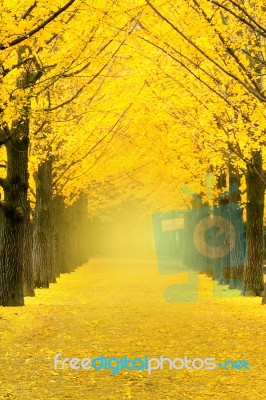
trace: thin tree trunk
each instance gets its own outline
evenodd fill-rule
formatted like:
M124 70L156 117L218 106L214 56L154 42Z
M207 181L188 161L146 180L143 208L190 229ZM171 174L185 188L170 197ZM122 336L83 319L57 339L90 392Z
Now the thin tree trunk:
M243 213L240 207L241 200L240 183L240 177L238 172L235 172L234 168L230 162L229 167L229 203L235 206L234 211L235 215L231 216L230 212L230 218L233 217L233 222L234 220L238 223L234 224L236 237L235 248L230 254L230 278L229 289L241 289L242 292L244 286L243 279L244 264L245 254L245 237L244 232Z
M62 243L61 252L62 250L61 256L62 254L62 272L65 273L69 273L73 271L72 267L73 267L72 261L73 257L73 249L71 223L71 216L70 214L71 210L71 206L65 207L65 205L62 214L62 221L61 230L62 240L61 245Z
M52 271L52 239L51 241L52 233L52 160L50 158L39 165L37 173L35 174L36 190L36 205L34 221L33 246L33 267L35 274L35 287L40 288L49 288L49 282L55 282L55 277Z
M53 260L54 258L58 264L58 269L59 273L70 273L72 270L72 245L73 247L71 232L71 223L70 212L71 206L66 207L64 203L64 197L56 195L53 200L53 210L55 231L54 232L56 241L58 245L57 250L54 246Z
M88 235L88 214L87 209L88 199L86 193L82 192L77 200L75 209L76 209L74 216L76 220L76 228L77 226L76 235L76 251L75 264L80 265L88 261L89 256L88 251L88 244L89 240Z
M32 259L33 232L33 225L31 220L30 219L30 206L28 201L28 210L25 229L26 229L25 233L24 244L24 259L23 282L23 293L24 297L29 296L33 297L35 296L34 287L34 279Z
M62 244L63 236L62 238L63 224L63 220L64 202L62 196L55 195L52 200L52 221L53 225L52 244L52 263L55 273L55 277L59 277L63 269L63 265Z

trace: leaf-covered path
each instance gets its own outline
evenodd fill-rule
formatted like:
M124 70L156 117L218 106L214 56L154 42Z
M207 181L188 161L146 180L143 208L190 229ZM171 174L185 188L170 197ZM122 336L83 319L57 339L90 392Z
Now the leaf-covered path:
M212 298L211 280L202 275L200 279L200 298L198 303L166 303L163 298L164 287L177 281L175 276L162 276L158 274L155 260L151 258L146 260L106 259L93 259L87 264L77 269L73 274L61 276L57 284L52 284L50 290L36 290L36 298L27 298L25 308L0 308L1 351L0 398L21 400L102 399L159 399L237 399L246 400L265 399L266 381L266 363L265 359L266 341L265 325L266 319L266 309L260 305L260 298ZM218 361L245 359L250 363L249 371L215 369L211 371L179 370L157 370L148 375L147 371L121 371L116 375L112 375L111 370L93 371L52 369L55 353L62 353L63 357L93 358L99 356L120 358L125 356L129 358L165 356L173 359L179 357L200 358L213 357Z

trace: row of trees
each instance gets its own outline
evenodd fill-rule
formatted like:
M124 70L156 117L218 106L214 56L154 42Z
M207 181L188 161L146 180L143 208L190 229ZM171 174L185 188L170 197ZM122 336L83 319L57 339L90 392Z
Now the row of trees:
M109 15L111 3L106 0L94 7L85 1L52 2L22 0L18 2L4 1L1 5L1 13L3 20L0 43L1 81L1 95L0 116L1 120L0 143L3 148L3 175L0 181L4 197L0 204L3 215L2 225L0 286L1 304L5 306L18 306L24 304L23 295L33 295L35 287L48 287L50 282L54 282L60 272L68 272L88 258L85 245L87 225L87 192L91 184L95 187L97 175L98 183L112 172L100 168L112 156L122 139L119 135L122 120L129 108L129 104L111 107L108 77L112 77L114 61L131 27L129 19L118 21L115 15ZM112 166L113 171L118 170L117 159ZM105 84L106 92L101 90Z
M3 173L0 182L4 198L0 203L3 216L0 281L1 304L5 306L23 305L23 295L34 295L34 287L47 287L60 273L69 271L88 257L85 241L80 239L87 236L87 210L100 213L104 208L128 198L145 198L145 204L153 210L190 206L186 196L180 193L186 184L206 201L205 174L212 171L217 180L211 203L236 180L239 186L238 195L228 200L240 203L246 215L247 237L247 263L245 267L245 293L249 295L263 295L263 227L265 180L264 173L265 96L263 77L265 70L265 46L264 7L262 2L244 4L240 1L191 1L169 2L142 0L134 2L101 0L92 6L88 0L53 1L5 0L0 6L4 22L0 40L1 86L0 113L0 144L3 148Z
M171 143L178 143L186 148L177 150L178 163L182 160L182 168L186 170L187 183L200 178L195 193L207 192L203 187L204 171L214 171L217 178L217 188L221 188L222 176L227 173L227 188L234 182L240 186L241 191L230 201L239 202L245 210L247 243L247 261L244 272L245 290L246 295L261 296L264 288L263 269L263 239L265 176L265 88L264 84L265 66L265 6L262 2L224 1L196 1L166 2L145 0L146 6L140 19L139 42L143 41L142 53L147 54L149 49L149 59L153 58L156 70L160 72L160 83L155 86L155 78L151 78L147 84L152 87L154 94L171 118L159 126L169 138L170 146L164 142L161 151L162 157L168 156L169 147L175 151L177 147ZM201 170L201 174L195 172L192 163ZM191 150L198 154L198 162L195 162L196 157L191 154ZM157 57L151 56L152 47ZM181 185L185 184L182 178Z

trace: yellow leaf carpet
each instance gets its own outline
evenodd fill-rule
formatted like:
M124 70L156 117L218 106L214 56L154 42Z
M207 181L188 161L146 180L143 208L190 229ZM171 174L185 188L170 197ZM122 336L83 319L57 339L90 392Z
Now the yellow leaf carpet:
M266 394L266 307L260 305L261 298L246 298L235 296L224 287L220 287L221 295L213 296L211 279L202 274L199 278L199 302L166 302L163 295L165 288L183 278L172 275L159 275L155 258L144 259L94 258L71 274L62 275L56 284L51 284L49 290L36 290L36 298L26 298L26 306L18 308L0 308L1 355L0 376L0 398L21 400L102 399L106 400L143 399L217 399L221 400L234 399L249 400L265 399ZM218 362L242 360L249 362L249 370L225 369L205 370L169 369L167 362L164 369L158 369L149 374L146 369L141 371L124 369L114 375L111 370L74 370L69 367L54 369L54 356L60 352L63 357L93 358L102 356L121 358L125 356L129 358L157 357L182 358L186 356L191 359L213 357Z

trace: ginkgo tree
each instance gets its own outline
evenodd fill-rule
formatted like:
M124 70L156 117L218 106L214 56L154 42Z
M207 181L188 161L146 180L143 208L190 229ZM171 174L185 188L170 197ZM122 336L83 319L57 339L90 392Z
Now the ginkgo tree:
M70 1L61 8L53 7L47 12L40 4L25 2L3 2L1 6L2 27L1 32L1 91L2 95L1 104L1 145L5 146L7 154L7 172L6 177L1 179L1 185L4 191L5 197L1 204L1 208L4 214L4 219L2 232L1 271L0 285L1 289L1 304L6 305L23 305L22 282L22 277L25 229L29 212L27 198L28 176L28 157L30 110L30 100L33 88L43 74L43 69L37 56L32 53L32 47L28 44L32 41L36 44L36 38L44 29L49 27L59 18L63 18L64 14L75 1ZM40 16L43 22L40 24Z
M3 222L1 264L1 301L3 305L23 305L22 280L23 260L25 243L24 239L30 211L27 199L28 179L28 154L30 125L32 121L32 102L34 98L43 105L42 110L44 118L40 118L40 125L36 131L36 135L46 128L45 111L51 111L59 108L76 97L97 77L102 73L120 47L127 33L127 23L115 19L116 15L107 16L112 4L106 0L94 7L83 1L69 1L64 4L52 2L47 6L47 2L37 2L21 1L17 4L7 1L2 4L3 31L1 31L1 62L2 66L1 89L3 95L1 106L1 144L5 146L7 151L7 177L0 180L6 197L0 204L5 217ZM79 84L74 86L65 85L62 93L62 81L79 76ZM61 92L57 98L50 94L52 86L56 93L61 87ZM10 247L10 243L17 244Z
M263 82L263 74L265 70L264 51L265 29L263 25L264 8L262 3L241 6L238 2L223 3L208 1L198 3L197 1L175 3L145 0L142 4L144 10L140 19L139 39L156 48L174 61L186 72L185 77L188 71L193 79L189 79L185 84L193 95L197 93L197 80L209 90L209 96L219 98L222 102L213 101L209 104L213 109L220 138L226 143L227 149L232 156L234 168L244 169L247 188L247 248L248 260L245 270L246 293L253 295L261 295L263 288L263 239L262 235L265 185L264 172L263 151L265 128L265 98ZM214 144L216 140L217 130L215 128L213 135L209 134L208 140L211 136ZM217 109L217 104L223 104L222 108ZM176 76L174 69L171 74ZM176 73L180 73L180 69Z

